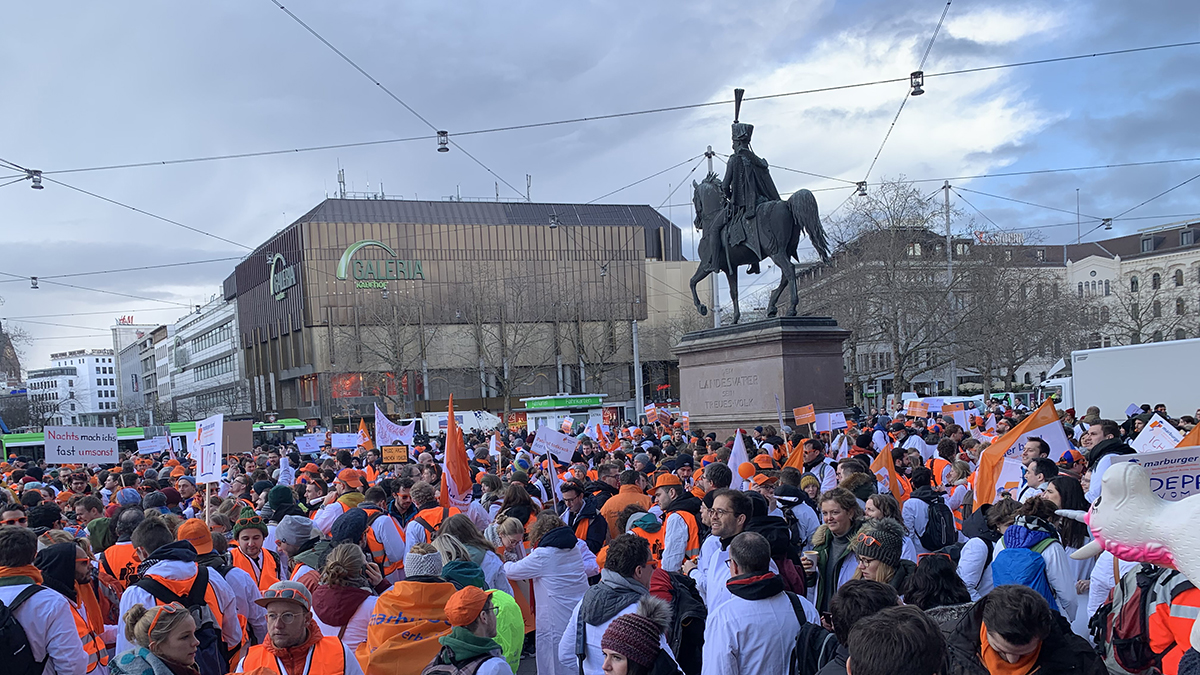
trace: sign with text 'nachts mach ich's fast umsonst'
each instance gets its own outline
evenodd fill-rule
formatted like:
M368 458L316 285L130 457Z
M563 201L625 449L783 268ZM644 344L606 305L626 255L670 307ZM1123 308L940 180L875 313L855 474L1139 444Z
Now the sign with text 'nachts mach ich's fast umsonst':
M108 427L76 427L72 426L60 427L48 426L44 428L45 440L45 454L47 464L74 464L79 463L98 464L118 462L118 442L117 429Z

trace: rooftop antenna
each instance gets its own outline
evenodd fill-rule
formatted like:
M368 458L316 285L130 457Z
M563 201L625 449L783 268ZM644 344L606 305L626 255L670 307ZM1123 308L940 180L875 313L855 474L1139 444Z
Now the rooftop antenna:
M500 195L498 186L498 182L499 181L495 182L495 189L496 201L499 202L500 200Z
M338 178L338 182L339 188L338 196L341 200L346 198L346 189L344 173L344 169L340 168L340 162L339 160Z
M531 185L532 177L530 174L526 174L527 183L526 201L531 203L531 196L530 198L531 190Z

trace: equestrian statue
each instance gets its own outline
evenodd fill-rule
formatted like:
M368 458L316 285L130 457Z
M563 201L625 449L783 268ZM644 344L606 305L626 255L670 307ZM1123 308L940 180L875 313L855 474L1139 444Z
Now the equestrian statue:
M760 261L770 258L782 272L780 284L770 295L768 317L774 317L777 312L776 304L785 288L790 289L790 302L784 316L795 316L799 300L796 274L792 259L798 260L796 247L805 232L823 261L829 261L829 247L819 216L816 200L808 189L799 189L786 200L782 200L770 175L768 163L756 155L750 147L753 125L738 121L743 90L735 88L735 114L732 126L733 154L729 157L723 181L712 172L700 183L693 182L695 217L694 226L703 233L698 247L699 267L689 282L695 306L701 315L707 315L708 308L701 303L696 292L696 285L710 274L723 272L727 278L734 310L732 323L737 324L740 318L737 284L737 267L748 264L748 273L758 274Z

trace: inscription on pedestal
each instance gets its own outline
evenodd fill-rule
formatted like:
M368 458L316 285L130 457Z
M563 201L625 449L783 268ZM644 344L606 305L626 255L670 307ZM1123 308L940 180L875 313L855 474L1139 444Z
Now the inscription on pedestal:
M744 367L726 366L710 366L697 368L696 390L699 399L699 410L705 412L729 412L757 410L757 403L761 379L760 374Z

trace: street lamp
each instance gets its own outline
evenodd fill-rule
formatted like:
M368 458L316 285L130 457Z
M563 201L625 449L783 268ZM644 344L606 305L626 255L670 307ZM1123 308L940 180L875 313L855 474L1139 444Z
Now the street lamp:
M910 73L911 96L919 96L924 93L923 86L923 81L924 75L923 71L920 70Z
M437 132L437 152L449 152L448 142L449 144L448 131L441 130Z

